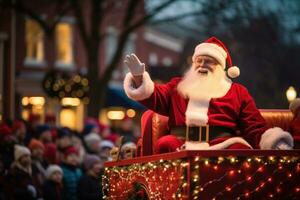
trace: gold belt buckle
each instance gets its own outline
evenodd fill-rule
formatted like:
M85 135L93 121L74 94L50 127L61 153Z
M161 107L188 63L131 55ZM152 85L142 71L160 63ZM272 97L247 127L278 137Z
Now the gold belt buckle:
M202 127L203 127L207 128L205 130L206 138L205 136L205 140L208 144L209 140L209 125L204 125L206 126L201 126L197 127L199 128L199 142L202 142ZM190 128L187 124L186 129L186 141L189 141L189 128Z

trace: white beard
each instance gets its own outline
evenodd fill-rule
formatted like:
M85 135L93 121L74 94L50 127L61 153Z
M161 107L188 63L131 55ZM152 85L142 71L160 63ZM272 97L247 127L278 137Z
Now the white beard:
M202 74L200 73L192 67L184 76L183 80L178 84L177 89L180 94L185 98L190 98L187 107L186 114L185 112L186 118L186 125L191 126L195 125L196 126L205 126L208 122L208 114L207 116L209 105L210 99L213 98L223 97L227 93L231 86L231 80L227 78L225 72L221 66L216 66L216 68L212 74L209 70L207 74Z
M213 73L209 70L207 74L198 73L193 66L190 68L184 76L183 80L178 84L177 89L180 94L185 98L196 100L209 100L212 98L216 98L224 96L230 88L232 82L227 77L225 72L220 65L217 66Z

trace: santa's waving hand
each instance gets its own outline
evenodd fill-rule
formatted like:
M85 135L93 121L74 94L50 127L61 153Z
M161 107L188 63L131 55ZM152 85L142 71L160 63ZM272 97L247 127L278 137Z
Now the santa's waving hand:
M124 62L128 67L132 75L135 76L143 75L143 74L145 70L145 64L140 61L138 57L134 54L131 54L126 56Z

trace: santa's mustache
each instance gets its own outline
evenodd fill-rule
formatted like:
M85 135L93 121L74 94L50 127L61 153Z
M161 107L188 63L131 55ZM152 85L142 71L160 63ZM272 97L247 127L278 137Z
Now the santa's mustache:
M192 66L185 74L183 78L177 87L178 92L185 98L201 99L205 98L218 97L223 96L228 88L228 83L224 89L224 80L226 83L226 76L224 71L221 66L217 66L213 71L213 67L202 65L201 67L197 66Z
M209 72L213 73L213 68L212 67L208 65L202 65L204 66L197 65L199 66L195 66L195 71L199 73L205 73Z

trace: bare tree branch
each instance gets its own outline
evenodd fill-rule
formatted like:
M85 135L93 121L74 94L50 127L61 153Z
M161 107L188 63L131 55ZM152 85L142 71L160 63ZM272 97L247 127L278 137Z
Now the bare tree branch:
M126 14L123 20L123 25L124 27L128 26L131 20L136 13L135 12L136 9L140 1L138 0L130 0L128 6Z
M149 23L151 24L157 24L167 22L175 21L189 17L202 15L203 14L199 12L201 11L194 11L196 12L191 12L182 14L175 16L170 17L166 17L162 19L156 20Z
M44 19L42 19L41 15L28 8L23 5L22 1L18 1L18 0L14 3L12 1L8 1L2 2L0 3L1 7L13 9L20 13L28 16L34 20L40 25L47 35L53 34L52 33L52 31L50 27L46 22Z
M25 6L21 0L17 0L14 4L12 1L1 1L0 4L1 7L13 9L22 14L26 15L37 22L48 36L52 35L53 32L57 24L58 23L59 23L62 17L69 11L70 11L70 6L68 6L68 5L64 7L62 2L59 3L60 6L57 6L60 8L57 13L57 17L52 23L48 23L46 19L42 19L44 18L38 13L31 9L27 6Z
M140 19L135 22L135 23L128 27L126 28L128 29L124 31L128 31L130 32L143 25L153 18L154 17L162 10L166 8L170 5L176 2L176 0L169 0L165 2L155 8L154 8L152 12L144 16Z
M101 80L102 83L107 83L110 79L111 75L115 69L116 68L121 56L122 56L123 50L126 44L126 42L130 33L131 32L123 32L119 37L118 41L119 41L116 48L116 51L110 63L108 64L104 73Z
M79 4L78 0L71 0L71 4L73 8L75 16L76 16L76 21L78 25L80 33L82 37L82 39L86 47L89 45L89 34L87 32L86 28L86 24L85 24L83 15L82 6L80 5Z
M126 44L126 42L130 33L131 32L125 31L123 31L119 36L117 45L116 50L110 63L105 67L105 71L103 76L103 80L101 81L108 82L109 80L109 78L117 66L117 64L119 61L119 59L122 55L123 50ZM123 26L126 30L127 25L128 26L135 15L136 14L135 11L139 4L140 0L130 0L126 13L123 20Z
M92 9L90 17L91 27L90 25L91 31L90 36L93 41L98 41L98 44L94 44L94 45L98 45L100 40L100 36L99 29L102 19L102 12L101 1L99 0L92 0Z

